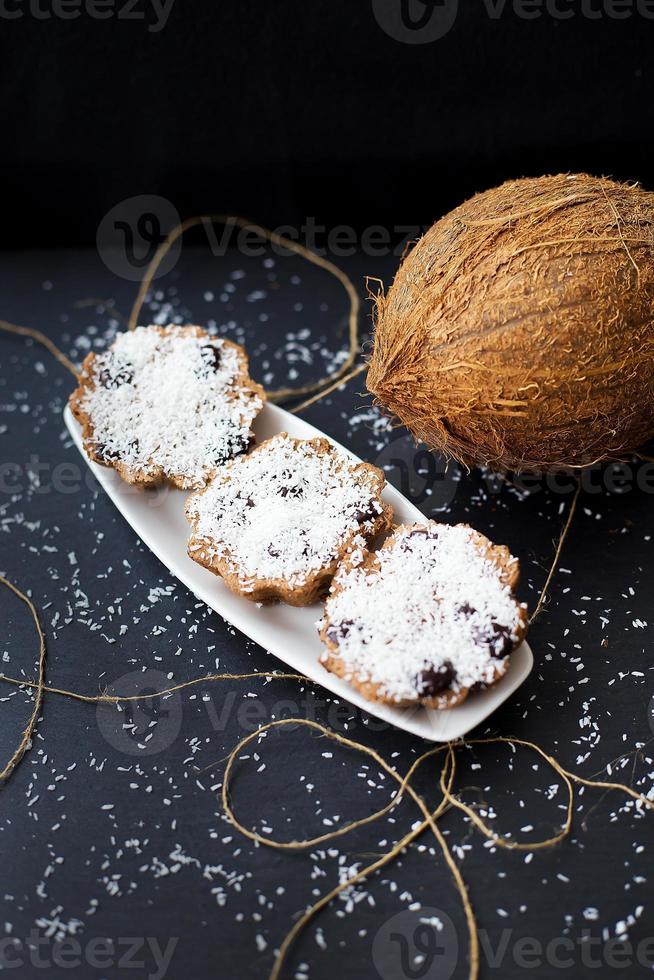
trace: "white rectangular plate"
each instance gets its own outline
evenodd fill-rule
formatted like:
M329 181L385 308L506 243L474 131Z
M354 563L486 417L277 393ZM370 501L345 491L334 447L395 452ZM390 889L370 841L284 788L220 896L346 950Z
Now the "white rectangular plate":
M191 560L186 551L189 529L184 513L185 492L165 487L144 493L124 483L112 469L100 466L89 460L83 450L80 429L67 406L64 415L67 428L98 481L137 534L161 561L189 590L226 620L296 671L319 683L339 697L404 730L431 741L448 741L462 736L481 723L516 690L529 674L533 665L533 655L526 641L513 653L509 670L499 682L488 690L471 695L463 704L448 711L438 711L421 707L400 709L367 701L346 682L325 670L318 661L323 649L315 625L321 613L320 604L300 609L282 604L260 606L229 591L220 579ZM303 420L272 404L266 404L254 427L258 442L284 430L294 437L306 439L325 435ZM423 522L425 516L392 486L387 485L383 498L393 506L396 523ZM352 453L331 439L340 450L356 460Z

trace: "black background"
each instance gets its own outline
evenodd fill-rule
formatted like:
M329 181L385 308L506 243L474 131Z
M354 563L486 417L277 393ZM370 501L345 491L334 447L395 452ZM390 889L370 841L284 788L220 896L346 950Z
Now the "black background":
M508 3L461 2L451 30L434 43L402 44L380 27L370 0L283 0L279 2L174 2L165 26L155 33L156 17L144 0L127 17L126 0L116 0L113 18L99 21L80 11L77 19L37 19L29 13L29 0L3 0L5 8L24 14L16 20L0 19L0 95L2 242L6 247L92 243L101 217L118 202L135 194L159 194L171 201L183 217L213 211L237 213L270 225L302 222L308 215L331 224L428 223L470 194L513 176L582 169L654 185L654 134L652 130L654 20L610 0L558 0L558 10L575 15L563 21L531 6L528 20ZM454 0L436 0L436 17L455 6ZM424 8L420 0L410 0L415 18ZM47 12L53 0L37 0ZM388 0L389 10L402 0Z
M498 18L463 0L451 31L431 44L403 44L383 31L368 1L199 4L177 0L164 30L153 34L145 21L74 19L0 18L1 245L0 318L42 328L77 362L90 344L101 350L123 326L137 290L94 245L102 216L134 195L161 195L184 216L215 211L241 213L270 226L316 222L356 229L426 224L470 193L517 174L584 169L654 185L651 115L653 20L613 17L526 20L508 9ZM276 948L300 911L338 882L343 869L370 862L417 819L408 802L389 819L306 853L288 855L252 846L224 820L218 798L226 754L253 726L288 713L313 717L368 744L404 772L426 745L390 728L377 729L362 713L286 683L260 688L236 682L224 688L202 686L179 700L179 731L157 707L138 717L158 746L154 755L125 751L119 716L111 736L93 707L48 695L33 748L0 794L0 856L3 906L1 938L47 937L42 953L51 962L62 933L86 945L93 937L178 939L167 980L266 978ZM83 483L74 493L43 492L35 470L47 484L55 466L79 460L60 419L73 379L42 350L18 338L0 337L0 461L18 465L19 480L0 489L0 571L33 594L46 628L50 683L92 693L134 671L156 670L172 683L215 671L271 670L271 658L200 605L167 573L97 488ZM636 464L624 493L584 491L546 610L530 632L536 667L523 687L477 732L535 740L585 777L612 778L651 791L652 497L635 482L646 464ZM459 814L447 814L442 826L468 884L480 923L494 949L511 928L510 950L494 968L483 953L481 976L504 980L652 976L642 965L585 966L578 948L572 965L523 968L512 955L517 939L609 938L626 932L635 946L654 934L650 907L653 825L619 794L588 791L577 800L572 839L532 856L491 849ZM298 259L211 255L205 241L200 251L188 246L145 304L144 319L164 315L209 325L248 346L255 377L275 386L323 375L346 340L347 305L338 283ZM283 977L379 979L373 939L391 918L415 903L451 917L460 949L454 980L467 977L465 920L439 851L427 835L394 864L321 914L293 950ZM347 819L370 812L388 801L388 781L351 754L297 731L255 747L261 758L239 766L233 792L245 825L271 826L278 837L304 837L325 831L324 817ZM534 608L572 495L541 486L529 495L456 468L418 502L427 516L470 523L513 549L523 568L521 594ZM478 748L461 763L458 786L467 800L483 807L495 828L529 842L550 835L564 818L565 790L543 762L521 750ZM371 462L415 458L406 436L381 426L359 379L302 414ZM26 609L0 589L1 670L20 677L34 677L35 636ZM0 686L0 746L8 758L29 715L30 694ZM391 282L398 255L359 254L337 258L364 296L366 274ZM49 975L94 980L147 976L148 969L118 967L51 967ZM435 806L437 768L420 776L416 785ZM38 980L45 970L27 961L12 975ZM308 331L308 362L293 360L301 331Z

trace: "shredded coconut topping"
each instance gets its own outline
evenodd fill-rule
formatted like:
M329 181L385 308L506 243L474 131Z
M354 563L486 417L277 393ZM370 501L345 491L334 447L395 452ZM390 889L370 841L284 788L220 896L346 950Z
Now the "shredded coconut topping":
M365 555L354 556L336 575L327 603L323 622L328 640L339 648L336 655L347 668L347 678L379 685L382 694L396 701L412 701L470 687L477 683L491 683L497 676L498 661L510 653L518 639L520 608L507 585L503 585L497 564L481 554L470 528L433 523L404 527L368 562Z
M370 470L337 453L326 440L296 440L282 432L226 467L206 489L190 498L186 511L195 530L189 553L200 550L210 559L224 559L242 581L245 590L253 588L253 580L283 580L292 588L299 588L341 557L344 550L365 546L364 534L371 532L383 508L379 498L379 487Z
M257 390L237 381L241 376L247 379L245 358L238 347L210 337L197 328L170 326L163 332L155 325L120 334L110 349L96 358L93 364L94 386L85 393L80 406L91 418L97 450L107 462L120 461L130 469L141 471L146 475L162 471L164 475L177 478L187 487L203 486L221 464L249 448L252 421L263 405Z

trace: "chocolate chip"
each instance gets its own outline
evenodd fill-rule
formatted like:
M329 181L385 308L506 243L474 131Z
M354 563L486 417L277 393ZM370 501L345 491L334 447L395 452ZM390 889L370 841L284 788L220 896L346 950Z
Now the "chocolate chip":
M107 389L113 390L118 388L125 384L131 383L133 379L133 371L126 364L120 367L115 365L113 366L107 365L101 369L98 375L98 381L101 386Z
M211 370L216 371L219 369L221 362L221 352L219 348L211 344L203 344L200 349L203 360Z
M270 545L267 550L268 553L270 557L275 558L279 558L281 553L272 545Z
M496 659L501 659L507 656L512 652L513 644L510 631L508 628L497 623L491 623L493 634L488 640L491 656Z
M460 615L466 618L470 617L476 613L476 609L467 603L465 603L457 607L456 612Z
M253 442L253 438L242 433L234 434L228 441L230 456L235 457L244 453L249 449Z
M298 534L303 544L301 555L306 558L312 551L311 544L307 540L308 533L306 529L301 528L298 530Z
M356 509L354 515L355 520L360 524L375 520L379 515L375 508L374 504L370 504L367 508L363 509L359 508Z
M212 458L216 465L221 465L230 460L246 452L255 442L254 436L248 436L235 430L226 435L226 449L212 452Z
M473 635L474 640L479 644L487 646L490 656L495 659L501 659L507 656L512 652L513 646L510 630L506 627L494 622L484 631L475 631Z
M452 684L456 677L456 673L450 661L446 661L438 667L432 666L426 668L419 673L416 679L417 694L421 697L434 697L451 687Z
M303 488L300 486L283 486L278 490L278 494L284 498L290 496L294 498L300 498L303 494Z
M351 620L345 620L340 623L330 626L326 633L328 640L338 646L341 639L345 638L350 634L350 629L355 623Z
M406 552L411 552L412 549L408 542L413 539L426 538L424 539L435 540L438 538L438 532L430 528L422 527L417 527L410 531L402 540L401 545L401 549Z
M114 450L110 450L104 445L96 442L94 449L95 454L98 459L105 462L117 462L120 458L119 454Z

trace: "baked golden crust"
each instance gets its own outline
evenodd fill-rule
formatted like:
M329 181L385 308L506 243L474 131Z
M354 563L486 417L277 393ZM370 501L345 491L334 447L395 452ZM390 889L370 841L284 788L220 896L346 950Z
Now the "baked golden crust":
M392 508L381 499L385 478L382 471L368 463L352 463L344 458L325 437L308 440L292 439L284 432L260 444L248 454L247 463L249 467L255 466L258 456L263 459L274 451L275 443L283 442L297 452L309 453L323 459L328 458L342 468L344 478L364 488L365 495L375 503L369 520L360 523L350 521L343 535L319 566L293 576L292 580L287 576L266 576L246 571L243 567L236 548L230 548L220 538L207 536L201 532L199 515L203 509L203 504L219 487L234 478L243 467L245 458L228 463L208 487L192 495L187 502L186 510L192 533L188 546L188 554L195 561L221 578L230 590L257 603L281 601L294 606L312 605L326 593L337 569L343 559L354 546L364 546L391 526ZM261 508L252 506L252 520L265 521L270 519L267 513L260 514ZM290 473L288 478L292 483L293 477ZM287 503L292 507L292 498Z
M97 388L97 373L95 369L100 353L89 353L83 361L78 386L68 398L71 411L81 427L84 450L89 458L100 465L114 469L126 483L144 489L167 483L179 489L192 489L204 483L204 479L199 480L189 479L188 475L167 471L162 466L132 467L120 459L106 458L97 440L94 422L85 405L87 395ZM231 341L220 338L220 347L232 350L238 362L238 370L231 384L234 393L225 395L229 399L236 399L236 392L253 403L252 417L256 416L265 401L265 392L262 386L250 378L248 371L248 357L243 347ZM210 342L218 340L197 325L187 325L183 327L153 326L146 328L164 337L173 330ZM255 402L260 402L258 409ZM113 350L113 344L108 350Z
M418 696L398 699L389 695L381 681L377 683L358 675L339 653L339 646L329 634L336 625L329 619L329 599L320 629L320 638L327 649L320 662L329 671L346 680L369 701L400 707L419 705L429 708L443 710L452 708L466 700L472 689L468 687L461 687L456 691L449 689L432 697ZM494 564L499 571L501 583L513 593L519 582L520 570L518 561L511 556L508 547L495 544L465 523L457 526L469 529L475 546L479 554ZM439 526L435 521L420 525L403 525L396 528L377 552L369 552L360 560L346 557L330 590L330 599L348 588L343 575L355 566L368 574L379 568L378 554L393 548L400 538L408 531L428 531L431 526ZM497 682L507 672L510 662L510 654L504 657L488 661L491 674L481 687L486 688ZM527 609L515 600L517 622L514 633L516 638L512 645L512 651L521 643L527 631L528 623Z

